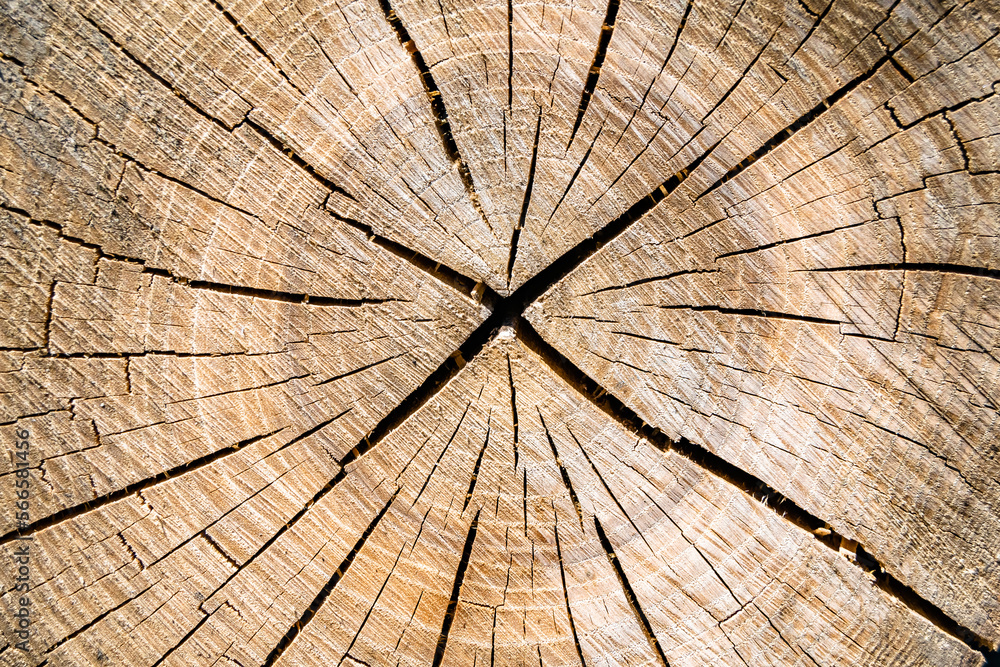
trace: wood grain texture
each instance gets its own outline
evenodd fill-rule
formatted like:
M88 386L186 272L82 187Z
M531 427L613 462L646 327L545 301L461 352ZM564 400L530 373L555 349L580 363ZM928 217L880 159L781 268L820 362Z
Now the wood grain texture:
M1000 371L1000 167L1000 7L993 1L581 1L269 0L7 2L0 16L0 431L11 453L0 458L0 665L51 665L511 665L994 665L1000 641L1000 472L997 456ZM17 647L16 551L30 540L30 648ZM15 443L30 432L30 520L19 520Z
M995 220L983 195L995 175L965 167L962 138L953 121L952 101L914 111L916 89L937 71L917 64L934 58L934 50L915 57L919 34L825 112L727 180L714 180L722 170L706 161L667 200L549 293L528 316L553 343L670 437L691 439L750 471L867 548L896 576L985 636L998 637L1000 581L994 567L967 567L968 554L984 566L995 559L998 475L995 443L997 367L993 354L997 255L993 248ZM974 59L990 48L989 40L952 57ZM944 38L935 48L948 51Z

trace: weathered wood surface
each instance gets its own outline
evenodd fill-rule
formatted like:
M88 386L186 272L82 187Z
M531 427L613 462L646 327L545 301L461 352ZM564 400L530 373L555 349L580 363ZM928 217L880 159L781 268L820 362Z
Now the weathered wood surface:
M517 2L365 0L349 3L208 0L7 2L0 13L0 432L10 449L18 431L31 432L31 522L17 525L14 455L0 462L0 665L114 665L981 665L1000 642L1000 221L1000 7L994 1L934 2ZM31 649L15 648L13 555L19 535L32 537Z

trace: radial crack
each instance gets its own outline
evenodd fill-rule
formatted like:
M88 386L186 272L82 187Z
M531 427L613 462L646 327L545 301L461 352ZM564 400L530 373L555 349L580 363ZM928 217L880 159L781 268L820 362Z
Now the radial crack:
M649 643L659 659L661 667L670 667L647 617L643 611L631 585L628 580L620 562L601 525L599 520L595 515L594 523L598 538L607 556L608 560L615 572L627 601L644 632Z
M599 79L600 74L614 30L616 19L620 4L620 0L609 0L606 16L602 25L600 37L582 94L577 116L567 146L568 151L582 122Z
M328 581L305 610L297 621L291 625L283 637L267 657L264 663L265 667L271 667L314 617L339 582L346 574L360 551L369 537L390 507L401 489L401 486L392 495L381 510L371 522L346 557L333 573Z
M527 466L523 470L522 506L523 512L524 535L527 539L528 536L528 523L527 500Z
M881 58L868 69L818 103L811 109L775 135L753 152L731 168L720 178L715 181L697 197L696 201L709 194L737 176L757 161L774 151L797 132L821 116L841 100L869 80L881 67L890 62L895 53L909 42L905 40Z
M878 264L794 270L792 272L828 273L839 272L910 271L963 275L986 278L1000 281L1000 270L983 267L942 263L919 263L905 262L903 263Z
M604 287L577 295L578 296L588 296L608 291L628 289L637 286L654 282L664 281L687 275L710 273L717 273L718 269L699 269L695 270L683 270L660 276L649 277L635 280L623 285L611 286Z
M358 628L350 644L344 654L344 658L348 656L354 645L364 629L372 613L394 572L403 551L406 545L405 542L400 545L400 549L394 562L386 578L375 597L372 601L368 611ZM342 657L338 664L343 664L343 657Z
M652 554L656 554L656 552L646 539L643 533L634 522L629 514L622 505L607 483L583 446L572 432L571 430L567 429L587 461L593 471L598 478L606 492L616 505L623 516L629 521L636 533L643 541Z
M89 17L85 15L81 17L122 53L137 67L167 90L171 90L184 104L196 113L228 134L232 129L219 119L210 114L177 89L175 85L158 74L151 68L132 53L112 35Z
M440 667L446 650L449 636L457 609L457 604L461 594L461 590L465 575L470 559L478 528L479 510L471 523L460 560L456 572L450 599L447 607L432 663L432 667Z
M477 288L481 289L480 283L439 262L397 242L377 234L372 227L361 222L341 215L330 209L326 209L334 218L364 233L369 242L408 262L454 289L476 299ZM496 296L492 291L487 289L484 295L484 305L491 307L496 302Z
M538 115L530 165L518 223L512 234L507 271L507 283L509 288L515 263L518 243L520 233L524 226L527 213L529 208L536 168L542 112L541 106L539 106Z
M625 125L618 138L611 150L614 151L618 144L628 131L635 117L644 106L650 92L668 64L680 40L680 36L687 22L691 10L693 6L693 0L688 0L683 14L678 24L673 40L660 68L656 75L652 77L640 101L636 106Z
M567 470L563 465L556 446L539 408L535 407L544 430L556 464L559 469L564 485L568 492L578 517L582 533L584 529L582 515L581 504L574 489Z
M487 430L482 447L479 453L472 472L469 486L463 506L463 513L465 512L473 496L478 477L481 464L486 450L488 446L491 432L491 411L489 414L487 426Z
M208 619L211 616L202 612L204 615L179 641L172 646L154 663L152 667L159 667L167 662L170 656L181 646L197 633Z
M454 137L443 98L431 72L417 46L388 0L378 0L386 21L395 32L400 43L410 55L419 73L435 119L435 124L445 152L449 159L457 166L458 172L470 200L487 228L492 229L483 210L468 166L461 155Z
M368 305L375 305L406 300L393 298L381 299L346 299L301 293L294 293L213 282L197 280L182 282L187 286L193 289L211 291L228 294L271 300L315 306L354 307ZM156 272L151 269L146 272Z
M602 411L629 431L645 439L663 452L673 451L712 475L738 488L771 512L811 535L819 542L834 551L839 551L841 536L830 529L825 521L811 514L762 480L704 448L685 439L673 440L646 422L634 411L588 376L567 358L538 335L527 321L522 318L518 322L517 330L519 338L531 350L557 375ZM990 643L984 638L962 625L933 603L887 573L882 573L879 585L908 608L927 619L934 625L976 650L989 650ZM860 567L858 562L850 561Z
M616 238L675 190L702 162L713 150L709 149L690 163L688 167L674 174L645 197L634 204L620 216L566 252L524 283L512 294L495 305L494 314L504 321L515 321L527 307L546 291L592 256L602 247Z
M516 389L513 377L510 357L508 352L507 357L507 363L508 377L510 392L510 398L512 417L513 439L513 459L515 472L517 468L519 456L519 449L518 445L519 441L518 422L518 418L516 402Z
M231 25L249 44L256 52L267 60L271 65L286 81L290 85L303 97L306 97L298 87L277 64L264 49L257 40L252 37L240 24L232 14L224 7L220 4L219 0L210 0L216 8L227 20Z
M324 176L315 168L294 151L283 141L277 137L270 131L248 117L243 122L294 163L305 171L327 190L337 193L356 202L357 200L353 195Z
M0 536L0 546L20 536L36 533L63 521L71 520L91 511L96 510L140 492L165 480L204 468L222 458L283 430L277 430L241 441L155 475L128 485L116 491L98 497L79 505L72 506ZM278 451L289 446L329 424L338 417L334 417L304 433L300 436L282 446Z
M132 597L128 597L118 604L95 617L90 621L68 635L59 640L46 650L46 654L51 654L59 648L92 628L115 612L120 610L146 593L163 580L159 579L151 583L141 590L135 593Z
M673 305L643 304L666 310L688 310L696 312L716 312L723 314L776 319L828 325L840 325L845 323L840 321L789 313L756 309L742 309L722 307L711 305Z
M508 78L507 76L508 90L507 102L508 110L508 116L512 118L512 102L513 56L513 0L507 0L507 26L508 65ZM506 158L506 124L505 126L504 142L505 152L505 160Z
M328 378L317 383L315 386L319 386L334 382L358 373L360 373L387 362L394 360L407 354L410 352L403 352L383 359L346 372L339 375Z
M570 179L559 200L553 209L541 231L538 237L543 237L547 229L559 208L565 199L587 162L610 114L610 109L602 121L595 135Z
M791 244L806 240L822 237L849 229L865 225L870 223L870 221L863 221L835 228L792 238L785 239L751 248L724 253L716 256L715 261L730 257L753 253L762 251L788 244Z
M574 620L568 595L564 564L561 548L561 544L559 536L558 517L558 512L554 512L554 529L557 557L559 562L561 582L563 587L565 606L573 637L576 650L581 663L582 667L586 667L586 662L583 654ZM583 528L581 520L581 530Z
M414 507L422 495L435 471L436 471L442 459L457 435L471 406L471 402L469 402L462 414L455 429L443 448L422 486L410 507Z

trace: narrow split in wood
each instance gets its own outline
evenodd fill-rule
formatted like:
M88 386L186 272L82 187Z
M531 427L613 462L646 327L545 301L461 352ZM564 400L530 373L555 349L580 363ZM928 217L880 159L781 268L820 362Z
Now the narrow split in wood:
M1000 468L996 454L1000 367L997 213L1000 43L994 0L950 6L857 3L588 0L544 6L513 0L366 0L347 6L286 2L58 0L0 11L0 255L6 307L0 313L0 433L17 446L0 466L0 506L19 509L0 516L0 561L31 554L28 591L10 567L0 575L0 663L16 665L412 665L995 664L1000 633ZM32 612L27 650L14 615L27 594Z

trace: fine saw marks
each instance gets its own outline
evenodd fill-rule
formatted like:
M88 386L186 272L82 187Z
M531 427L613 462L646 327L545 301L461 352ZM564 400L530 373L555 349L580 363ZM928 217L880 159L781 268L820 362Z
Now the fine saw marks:
M996 659L1000 634L998 413L1000 264L998 260L1000 9L993 0L958 3L744 0L469 2L462 0L171 0L164 2L63 0L8 5L0 13L0 427L5 443L31 441L25 465L11 443L0 469L0 665L306 665L462 667L532 665L989 665ZM15 610L31 605L30 646L20 644ZM29 590L15 577L26 544Z

